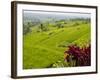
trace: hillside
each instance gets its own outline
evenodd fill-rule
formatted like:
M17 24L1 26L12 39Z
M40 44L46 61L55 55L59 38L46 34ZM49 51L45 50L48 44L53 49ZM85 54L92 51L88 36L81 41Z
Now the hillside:
M66 49L68 45L73 44L77 44L81 46L85 44L89 43L90 39L90 23L83 23L79 21L76 21L80 23L79 24L75 26L73 26L73 25L69 23L70 24L64 24L64 27L63 28L59 28L53 27L49 25L47 25L49 28L49 30L45 31L36 32L38 24L36 27L31 27L31 32L30 32L25 35L24 34L23 41L24 41L23 44L24 49L23 50L23 56L24 54L23 61L23 68L25 69L40 68L44 68L49 67L54 63L58 61L63 61L64 59L64 52ZM67 26L69 25L69 27L65 27Z

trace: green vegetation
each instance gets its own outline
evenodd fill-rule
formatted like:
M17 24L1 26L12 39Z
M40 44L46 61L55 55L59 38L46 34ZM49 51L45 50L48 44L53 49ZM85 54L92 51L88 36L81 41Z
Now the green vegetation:
M24 69L41 68L46 68L55 67L55 66L57 62L61 64L62 66L60 67L64 67L63 66L60 62L64 62L64 51L66 50L67 46L74 43L80 46L84 46L86 44L90 42L90 21L86 19L75 19L71 20L60 20L52 22L44 22L33 25L30 23L27 24L26 27L24 25L23 33L24 37L23 35L23 67ZM68 64L66 63L64 64L68 66Z

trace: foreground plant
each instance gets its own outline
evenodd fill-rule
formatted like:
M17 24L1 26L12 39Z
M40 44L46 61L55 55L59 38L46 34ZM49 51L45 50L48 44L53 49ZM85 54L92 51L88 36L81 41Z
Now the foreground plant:
M70 64L74 61L75 61L75 65L71 65L74 66L90 66L91 64L91 46L89 43L89 45L82 47L80 47L76 45L72 45L68 46L68 51L67 49L64 53L65 57L65 61L69 62Z

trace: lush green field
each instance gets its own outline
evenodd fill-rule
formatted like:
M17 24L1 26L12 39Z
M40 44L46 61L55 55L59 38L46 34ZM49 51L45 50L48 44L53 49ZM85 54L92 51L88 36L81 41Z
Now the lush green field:
M31 32L28 33L23 36L23 67L24 69L39 68L46 68L51 67L51 65L58 61L63 61L64 59L64 51L66 50L67 46L74 43L75 44L77 44L81 46L88 43L90 40L90 25L89 21L88 23L83 23L80 21L78 25L71 25L74 23L65 24L63 28L56 28L51 26L53 25L47 25L48 28L49 26L49 30L45 31L42 31L38 32L37 25L35 27L31 27Z

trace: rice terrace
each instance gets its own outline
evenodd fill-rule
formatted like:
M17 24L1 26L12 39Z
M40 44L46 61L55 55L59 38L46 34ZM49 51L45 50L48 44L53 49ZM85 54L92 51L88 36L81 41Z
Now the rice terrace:
M74 13L68 12L63 12L37 11L30 11L24 10L23 13L23 69L29 69L48 68L56 68L69 67L86 66L90 66L91 64L91 15L88 13L80 13L72 12Z

